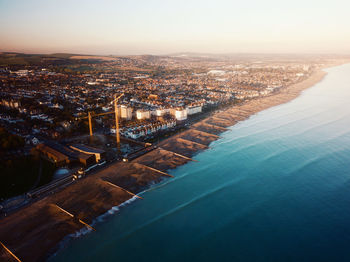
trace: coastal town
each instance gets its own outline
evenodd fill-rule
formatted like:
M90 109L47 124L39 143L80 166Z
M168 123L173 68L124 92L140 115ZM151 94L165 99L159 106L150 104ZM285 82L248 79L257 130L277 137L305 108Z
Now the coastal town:
M170 56L143 56L109 57L61 54L45 55L28 55L13 53L3 53L0 57L0 109L0 123L3 133L2 167L5 171L1 200L20 195L63 176L74 176L78 170L85 170L98 164L125 159L144 147L160 141L189 127L212 113L250 100L273 95L281 89L303 81L324 65L333 62L334 58L322 59L317 57L301 58L290 60L258 57L201 56L181 54ZM25 166L24 161L32 169L25 180L19 166ZM116 105L115 97L119 97Z
M187 0L183 1L39 0L0 0L0 262L275 262L284 261L337 262L350 261L349 243L350 229L350 33L350 1L273 1Z
M87 227L91 231L94 219L129 199L140 199L139 193L151 185L173 177L168 171L193 160L195 154L208 148L210 143L220 138L220 134L235 124L262 110L288 101L296 97L306 88L321 80L325 74L321 68L344 61L334 58L307 57L291 60L260 57L208 57L188 55L156 56L103 57L74 55L51 55L27 57L12 53L2 53L0 63L0 108L2 175L0 214L4 227L0 231L0 235L4 236L6 245L1 250L4 257L8 258L7 248L28 261L42 260L57 249L57 244L67 235ZM47 237L51 240L40 247L35 244L41 242ZM17 244L19 238L26 239L24 247ZM59 225L63 228L52 232L52 227ZM25 233L32 230L38 233L32 236ZM8 234L12 229L19 233L14 235ZM34 218L27 223L23 221L30 217Z
M223 105L271 94L280 88L288 86L306 78L320 65L307 61L284 64L279 62L271 63L256 61L237 64L229 61L211 60L198 61L194 59L173 57L131 58L110 58L106 61L101 59L97 64L91 64L89 57L78 57L80 62L74 67L57 70L57 66L48 64L45 68L37 65L0 67L1 92L0 103L2 107L1 122L12 132L24 137L28 143L34 143L42 137L46 139L60 139L74 135L80 135L87 131L82 128L83 124L78 120L91 112L97 114L114 110L112 101L114 95L124 94L118 105L121 121L121 135L135 139L142 139L155 135L158 131L171 129L180 121L185 121L192 116L210 110L217 108ZM102 133L116 132L112 121L99 119L94 119L94 128L100 128Z

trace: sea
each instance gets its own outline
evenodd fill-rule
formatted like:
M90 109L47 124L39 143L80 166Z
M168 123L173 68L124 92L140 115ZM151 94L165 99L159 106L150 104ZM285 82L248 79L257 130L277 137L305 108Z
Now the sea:
M99 218L94 225L96 230L64 242L63 247L48 261L52 262L67 261L163 261L322 261L350 261L350 63L326 69L327 75L323 80L305 91L295 100L263 111L231 127L221 135L221 139L210 144L210 148L194 156L196 160L169 172L174 178L165 180L142 193L143 200L137 200L110 211L108 215Z

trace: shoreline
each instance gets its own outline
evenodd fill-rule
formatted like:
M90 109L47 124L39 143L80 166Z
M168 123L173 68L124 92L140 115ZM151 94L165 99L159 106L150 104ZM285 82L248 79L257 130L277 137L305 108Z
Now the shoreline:
M186 130L162 141L157 144L158 148L128 163L116 163L95 174L69 186L54 194L46 197L20 210L1 220L2 224L0 231L1 241L17 256L24 261L38 261L45 260L62 248L62 242L68 241L75 236L71 234L81 234L86 228L85 224L79 223L79 219L88 224L98 223L104 218L136 198L129 193L137 194L146 190L154 185L164 181L166 172L190 161L192 156L208 148L211 142L220 139L219 135L229 127L259 112L272 107L289 102L299 96L302 92L323 80L327 73L320 68L306 79L300 82L284 88L268 96L256 98L212 114L208 117L192 125ZM0 258L13 259L0 249ZM74 215L74 218L61 211L56 205Z

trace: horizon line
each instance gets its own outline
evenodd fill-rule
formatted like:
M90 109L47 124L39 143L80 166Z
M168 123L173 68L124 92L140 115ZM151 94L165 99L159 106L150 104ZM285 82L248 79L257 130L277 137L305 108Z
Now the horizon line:
M111 54L85 53L63 52L36 52L16 51L0 50L0 54L9 53L19 54L34 55L51 55L60 54L88 56L102 56L106 57L121 56L163 56L186 55L209 55L218 56L241 55L296 55L300 55L315 56L319 55L324 56L324 55L329 56L350 56L350 51L349 53L339 52L340 53L334 52L314 52L316 53L310 52L238 52L222 52L218 53L214 52L198 52L188 51L165 53L160 54L150 53L137 53Z

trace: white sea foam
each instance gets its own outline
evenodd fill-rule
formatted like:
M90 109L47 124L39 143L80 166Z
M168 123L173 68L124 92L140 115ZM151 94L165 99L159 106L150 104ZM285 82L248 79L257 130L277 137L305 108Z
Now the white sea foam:
M120 204L118 207L122 207L127 205L138 199L136 196L133 196L133 197Z
M114 206L106 212L103 214L94 219L91 224L92 226L94 225L102 222L105 221L106 218L115 214L120 211L120 208L125 206L129 204L138 199L136 196L133 196L133 197L125 201L119 205L118 206Z
M81 237L91 232L93 230L87 227L84 227L79 230L73 233L66 236L62 239L58 245L58 247L56 251L48 256L48 260L50 260L50 258L55 257L59 251L65 247L71 239L73 239Z
M75 233L68 235L72 238L78 238L82 236L87 234L93 230L87 227L84 227L82 228L78 231L75 232Z

